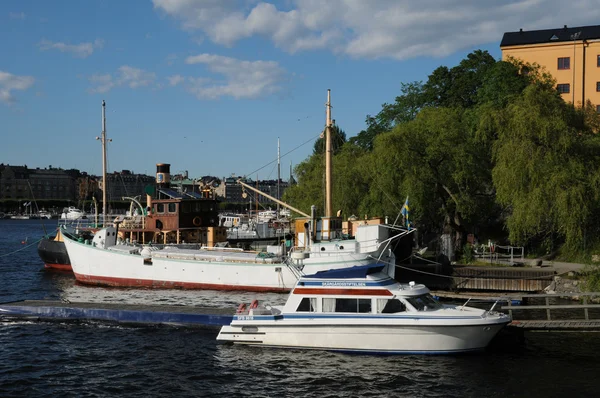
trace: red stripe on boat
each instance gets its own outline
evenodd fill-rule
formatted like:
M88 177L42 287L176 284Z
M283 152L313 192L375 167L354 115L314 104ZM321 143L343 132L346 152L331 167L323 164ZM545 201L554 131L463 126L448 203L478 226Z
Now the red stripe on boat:
M119 278L100 276L92 276L75 273L74 274L77 281L85 284L116 287L140 287L162 289L195 289L218 290L235 290L259 292L289 292L291 288L284 288L257 286L233 285L184 282L170 281L164 281L126 278Z
M52 269L67 271L72 271L72 268L70 264L63 264L49 263L45 263L45 268Z
M295 288L293 292L295 294L302 294L325 295L354 295L377 296L390 296L394 295L389 291L387 290L377 289L363 289L341 288Z

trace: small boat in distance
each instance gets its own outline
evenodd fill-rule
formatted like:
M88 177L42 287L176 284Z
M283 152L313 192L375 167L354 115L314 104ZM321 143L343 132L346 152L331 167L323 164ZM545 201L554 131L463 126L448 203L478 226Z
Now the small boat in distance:
M85 212L73 206L69 207L64 209L60 217L61 220L76 220L88 218Z
M255 300L248 306L241 304L230 325L222 327L217 340L239 344L294 348L317 349L348 352L388 354L444 354L459 353L484 349L501 329L511 321L510 317L502 313L474 308L463 305L443 305L432 297L428 288L420 284L401 284L392 279L386 269L390 265L369 265L320 272L300 278L284 306L272 306Z

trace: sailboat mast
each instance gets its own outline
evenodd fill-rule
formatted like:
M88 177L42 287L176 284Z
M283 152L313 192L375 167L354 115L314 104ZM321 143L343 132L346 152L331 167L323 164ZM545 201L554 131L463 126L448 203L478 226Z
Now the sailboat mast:
M278 136L277 162L277 170L278 174L277 175L277 198L281 200L280 189L280 181L281 177L280 172L280 141ZM280 215L279 210L280 212L280 206L278 202L277 204L277 217L278 219Z
M102 169L103 183L102 181L103 189L103 225L106 224L107 214L107 178L106 155L106 125L105 106L105 102L103 99L102 104L102 131L101 135L102 153Z
M326 127L325 132L326 146L325 150L326 162L326 171L325 180L326 190L325 213L325 217L332 217L332 206L331 189L332 185L331 164L332 151L331 132L332 123L331 118L331 107L330 88L327 91L326 116Z

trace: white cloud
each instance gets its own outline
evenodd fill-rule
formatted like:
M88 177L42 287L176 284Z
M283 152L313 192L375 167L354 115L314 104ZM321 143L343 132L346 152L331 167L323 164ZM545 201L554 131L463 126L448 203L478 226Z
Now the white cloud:
M185 78L183 76L179 75L175 75L167 77L168 82L169 80L169 85L171 86L175 86L185 81Z
M17 90L25 90L32 86L35 80L32 76L19 76L6 72L0 70L0 101L9 104L13 104L16 100L10 91Z
M285 78L286 72L276 61L246 61L224 56L209 54L201 54L186 58L185 63L190 64L204 64L212 72L223 76L224 81L205 78L189 78L188 90L194 94L200 99L214 99L224 96L230 96L237 99L246 98L256 98L275 93L282 89L282 83Z
M88 89L88 92L93 93L105 93L115 87L126 86L134 89L141 87L145 87L153 85L156 79L155 73L132 67L124 64L123 66L119 67L115 75L107 74L96 74L89 76L88 81L94 86Z
M26 18L26 14L23 12L10 12L9 14L9 18L12 19L18 19L22 20Z
M68 44L61 42L54 42L44 39L38 44L41 50L58 50L61 52L66 52L71 53L77 57L84 58L89 56L97 49L101 49L104 45L104 41L101 39L97 39L93 42L86 42L78 44Z
M280 9L282 2L219 0L153 0L154 8L181 21L182 27L193 34L202 33L215 43L230 46L243 39L258 36L266 37L278 47L290 53L309 50L328 48L333 52L359 58L372 58L387 57L401 59L423 56L445 56L459 50L500 41L504 32L509 31L559 28L566 23L573 26L594 25L600 18L600 11L595 0L510 0L495 2L476 0L379 0L295 0L283 3L289 8Z

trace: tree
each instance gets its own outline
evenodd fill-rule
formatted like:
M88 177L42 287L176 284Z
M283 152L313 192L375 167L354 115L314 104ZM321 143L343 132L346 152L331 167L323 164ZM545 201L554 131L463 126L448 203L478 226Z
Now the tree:
M429 76L425 85L421 82L401 83L401 95L396 98L393 104L384 103L381 110L375 117L368 115L366 119L367 129L360 132L357 136L350 139L351 143L372 151L374 138L378 135L391 130L394 126L414 120L418 113L426 107L453 107L466 108L473 107L478 101L478 90L483 86L486 73L497 63L487 51L476 50L470 54L456 66L452 68L440 66Z
M564 102L556 90L534 84L526 88L522 96L507 107L503 122L497 126L499 134L494 146L494 159L493 180L496 187L498 200L509 212L507 223L511 241L524 245L536 239L543 240L550 248L558 237L564 240L568 248L579 248L583 240L583 232L598 209L597 201L600 195L599 159L600 149L598 139L582 122L585 118L583 112Z
M375 182L384 189L392 189L396 197L410 196L411 208L419 210L416 216L420 225L437 230L443 226L456 233L456 247L460 249L465 231L465 222L478 220L478 209L483 207L482 202L494 201L489 168L481 167L487 163L486 150L482 150L474 134L469 128L469 113L460 108L427 108L422 110L414 121L397 126L391 133L381 135L376 141L373 159L377 170L384 171L384 177Z
M335 124L331 129L332 136L331 138L332 150L334 154L337 153L346 141L346 133ZM325 153L325 134L324 131L321 137L315 141L313 149L313 154L321 155Z

